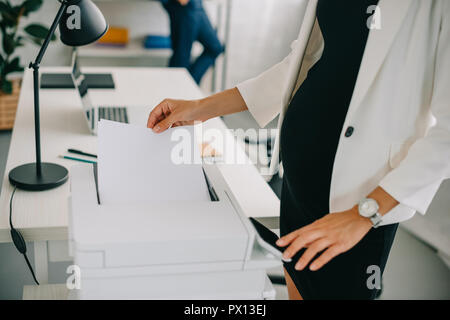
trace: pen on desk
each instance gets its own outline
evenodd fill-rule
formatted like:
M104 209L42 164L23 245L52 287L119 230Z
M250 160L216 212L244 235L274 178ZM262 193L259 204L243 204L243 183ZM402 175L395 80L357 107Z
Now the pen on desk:
M70 153L86 156L90 157L97 158L97 155L89 153L84 152L76 149L68 149L67 151Z
M96 164L98 162L94 161L88 160L72 157L68 156L62 156L62 155L58 157L69 160L77 161L81 162L90 163Z

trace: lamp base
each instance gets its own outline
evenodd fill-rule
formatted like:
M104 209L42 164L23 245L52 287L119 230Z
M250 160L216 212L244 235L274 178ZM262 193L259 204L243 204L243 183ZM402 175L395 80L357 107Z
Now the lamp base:
M35 191L43 191L55 188L65 183L68 179L68 171L65 167L51 163L41 163L41 175L37 176L36 163L30 163L28 164L22 165L15 168L9 172L9 180L12 185L22 190Z

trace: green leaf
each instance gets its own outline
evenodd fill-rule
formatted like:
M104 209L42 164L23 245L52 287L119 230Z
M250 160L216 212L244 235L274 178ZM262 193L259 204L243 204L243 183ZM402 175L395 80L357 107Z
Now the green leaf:
M4 34L3 37L3 49L6 54L7 55L8 55L12 54L15 48L15 43L14 38L10 35Z
M12 82L8 80L4 79L3 78L1 85L0 90L7 94L11 94L12 92Z
M6 1L2 0L0 3L0 10L1 10L0 12L5 13L3 12L13 13L13 8L9 2L10 1Z
M17 47L22 46L25 44L23 43L24 37L20 35L18 35L15 40L16 44Z
M25 32L30 35L36 38L41 39L45 39L49 31L50 30L46 27L42 25L38 24L31 24L24 28L24 30ZM52 35L51 41L52 39L52 41L56 39L55 35Z
M18 21L18 12L12 7L8 1L5 2L4 0L0 3L0 11L2 18L1 24L5 26L12 27L16 25Z
M15 72L22 72L24 68L21 66L20 65L20 58L18 57L16 57L8 63L6 65L4 69L4 74L7 74Z
M0 23L0 32L1 30L2 34L6 34L7 33L6 30L6 26L4 24Z
M12 9L14 13L15 16L19 17L21 13L22 10L24 10L23 7L23 5L19 5L17 6L13 6Z
M8 7L8 4L4 2L0 2L0 12L9 12L10 8L11 9L9 5Z
M42 5L43 1L41 0L26 0L22 5L23 8L25 9L23 15L26 16L30 13L38 10Z
M43 42L43 41L44 40L40 39L33 37L31 37L27 39L33 43L38 46L42 46Z
M15 27L17 24L17 18L13 15L9 14L5 12L3 12L2 15L2 19L1 23L6 27Z
M4 61L5 62L3 57L0 53L0 77L3 73L3 70L5 66L5 65ZM1 76L0 79L1 81Z

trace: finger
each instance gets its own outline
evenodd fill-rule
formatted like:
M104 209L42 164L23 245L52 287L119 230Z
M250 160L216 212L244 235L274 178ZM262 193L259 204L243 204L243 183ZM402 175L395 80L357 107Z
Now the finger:
M320 231L310 231L308 232L303 233L299 236L298 236L296 240L292 242L290 246L284 251L283 256L284 259L291 259L297 252L303 248L308 244L322 237L322 232Z
M153 128L153 131L156 133L160 133L172 127L173 123L178 122L173 118L176 118L172 115L169 115L169 116L165 118L161 121L156 124Z
M341 251L336 245L331 247L324 252L316 259L311 263L310 268L311 271L315 271L320 269L321 268L335 257L341 253L342 253L342 249Z
M193 125L193 122L191 121L176 121L176 122L172 124L172 128L176 127L185 126Z
M301 229L298 229L284 236L277 240L276 244L281 247L287 246L289 244L297 238L299 233Z
M296 271L297 270L303 270L317 254L325 249L330 245L330 241L328 239L322 238L312 243L308 248L303 254L295 266Z
M148 128L153 129L154 126L165 117L164 116L163 106L165 103L165 101L163 101L154 108L151 112L148 119L147 126Z
M294 231L282 237L278 240L277 240L276 244L281 247L285 247L298 237L302 235L304 233L312 230L313 229L311 224L304 227Z

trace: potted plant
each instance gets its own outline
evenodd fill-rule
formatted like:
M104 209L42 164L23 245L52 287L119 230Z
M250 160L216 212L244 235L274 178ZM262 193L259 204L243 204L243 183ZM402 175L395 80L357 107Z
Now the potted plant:
M11 79L11 74L23 72L24 68L21 63L20 58L16 53L16 49L25 45L27 41L41 46L42 42L49 30L43 25L32 23L22 28L20 24L21 18L26 17L31 13L37 11L42 6L43 0L25 0L18 4L15 0L13 5L10 0L0 0L0 37L1 41L0 52L0 130L10 129L13 127L20 89L20 79Z

